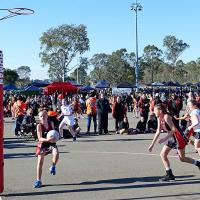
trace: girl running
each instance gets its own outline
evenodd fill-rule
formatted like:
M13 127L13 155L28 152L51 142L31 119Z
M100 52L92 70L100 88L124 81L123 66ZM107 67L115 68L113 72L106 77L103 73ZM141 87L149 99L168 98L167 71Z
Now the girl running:
M178 155L181 162L184 162L196 165L200 170L200 162L189 157L185 157L185 147L187 143L187 139L186 138L175 125L174 119L170 114L166 112L166 110L163 106L159 105L156 105L154 109L155 114L157 118L158 124L157 130L151 144L148 149L150 153L152 151L154 146L160 135L161 129L167 131L167 135L165 137L160 139L159 142L160 144L165 142L160 154L163 164L166 170L166 174L162 179L161 177L160 181L171 181L175 180L175 176L173 175L168 157L169 152L173 149L177 149L178 151Z
M73 141L76 141L76 132L75 132L73 127L75 123L74 117L73 115L73 111L71 105L68 105L65 99L63 99L62 102L61 110L61 114L58 118L62 117L60 116L64 116L64 117L59 126L59 131L62 138L63 136L63 130L65 125L68 125L69 129L70 132L73 138Z
M52 165L50 168L50 174L55 175L56 173L56 165L58 161L59 157L59 152L56 143L52 143L52 139L51 138L49 139L46 138L49 131L54 129L54 126L52 122L48 122L48 118L47 111L45 110L39 112L39 119L40 121L37 127L38 145L36 154L37 156L37 180L35 181L34 188L40 188L42 185L41 179L42 175L42 169L44 161L45 155L52 153Z
M190 110L190 116L191 124L188 128L188 132L191 132L192 128L193 130L193 135L195 139L194 142L194 146L197 151L198 151L198 152L200 156L200 109L198 107L199 103L196 100L192 99L194 100L190 100L187 105L189 110Z

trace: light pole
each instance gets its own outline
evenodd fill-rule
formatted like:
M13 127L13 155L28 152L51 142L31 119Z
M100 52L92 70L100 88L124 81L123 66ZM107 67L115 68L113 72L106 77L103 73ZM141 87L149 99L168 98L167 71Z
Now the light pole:
M79 70L78 72L79 68L79 65L77 68L77 84L79 84Z
M138 93L139 85L139 64L138 49L138 32L137 21L138 11L141 11L142 9L142 8L141 4L137 2L137 0L136 1L136 2L131 5L131 10L134 10L136 14L135 22L136 40L136 64L135 68L136 84L136 90Z

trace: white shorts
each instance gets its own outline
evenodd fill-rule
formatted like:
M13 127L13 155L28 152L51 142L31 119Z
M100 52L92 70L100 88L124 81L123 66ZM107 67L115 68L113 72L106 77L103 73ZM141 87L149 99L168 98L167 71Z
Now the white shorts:
M63 123L67 125L72 126L75 124L74 117L72 116L65 116L62 121L61 124L63 124Z

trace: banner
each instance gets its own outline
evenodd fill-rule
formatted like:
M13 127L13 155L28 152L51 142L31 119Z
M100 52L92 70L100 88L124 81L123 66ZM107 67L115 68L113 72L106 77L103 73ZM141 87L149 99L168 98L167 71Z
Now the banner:
M3 115L3 70L4 72L3 67L3 54L1 50L0 51L0 193L2 193L4 189L4 162L3 145L3 134L4 130Z

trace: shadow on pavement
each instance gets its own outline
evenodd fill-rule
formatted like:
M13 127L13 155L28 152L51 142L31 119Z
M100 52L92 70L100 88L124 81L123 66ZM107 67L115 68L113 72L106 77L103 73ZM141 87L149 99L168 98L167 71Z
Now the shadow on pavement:
M11 140L7 141L8 140L4 141L4 148L8 149L23 148L27 148L34 147L37 145L35 144L34 144L26 142L22 142L18 140Z
M18 158L22 158L35 157L35 153L13 153L9 154L4 154L4 159L9 159Z
M185 180L180 180L173 182L159 183L158 181L159 177L150 177L130 178L115 179L107 180L103 180L92 182L86 182L74 184L61 184L47 185L43 185L43 187L39 189L36 189L32 192L27 192L4 194L5 197L34 196L50 195L57 194L69 193L90 192L100 191L115 190L120 190L125 189L123 190L129 189L146 188L163 187L179 185L189 185L200 184L200 183L199 179L186 179L192 177L193 177L193 175L190 175L186 176L177 176L177 178L182 178ZM150 182L152 183L137 184L131 185L111 186L107 187L103 186L101 187L97 187L77 189L54 190L50 191L42 190L44 189L51 186L56 187L62 186L77 185L87 185L91 184L92 187L96 184L102 184L107 183L114 184L112 183L119 184L129 184L134 183L136 182ZM174 195L169 195L171 194L164 196L156 196L156 198L164 197L166 197L180 196L184 194L178 195L180 194ZM150 197L146 197L136 198L137 199L142 199L155 198L154 196L148 196ZM195 193L197 194L192 193L194 194L186 194L189 195L196 195L200 194L200 193ZM123 200L127 200L129 199L125 199ZM185 193L184 196L186 195Z
M76 140L79 142L103 142L101 141L106 142L122 142L137 141L150 141L153 139L147 139L141 138L143 139L134 138L130 139L126 138L123 138L119 139L101 139L97 140L93 139L89 140L91 139L81 140Z
M154 199L170 198L175 197L177 199L188 199L199 200L199 197L196 197L196 198L192 196L196 196L200 195L200 193L183 193L185 194L181 194L165 195L151 196L131 198L115 199L116 200L139 200Z

